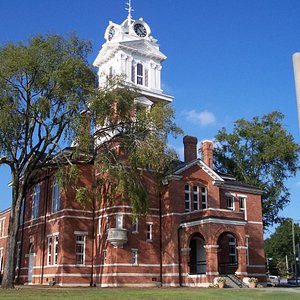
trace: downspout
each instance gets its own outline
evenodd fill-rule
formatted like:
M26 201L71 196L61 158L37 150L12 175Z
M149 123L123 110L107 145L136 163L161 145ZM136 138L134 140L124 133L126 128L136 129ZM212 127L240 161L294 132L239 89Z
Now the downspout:
M159 223L160 241L160 278L161 288L163 285L163 271L162 254L163 249L162 244L162 194L163 193L159 192L159 219L160 223Z
M46 188L45 199L44 216L44 222L43 235L43 239L42 256L42 267L41 280L41 284L43 284L44 271L45 255L45 246L46 240L45 242L46 232L46 226L47 222L46 218L47 212L48 203L49 193L49 170L47 170Z
M180 230L182 229L181 224L178 228L177 232L178 238L178 263L179 279L179 286L182 287L182 280L181 263L181 255L180 238Z

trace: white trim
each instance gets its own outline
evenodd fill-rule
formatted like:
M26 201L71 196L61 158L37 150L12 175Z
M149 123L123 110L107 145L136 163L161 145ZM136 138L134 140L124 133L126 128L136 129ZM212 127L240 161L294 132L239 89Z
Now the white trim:
M242 226L246 225L246 222L244 221L232 220L213 218L209 218L207 219L199 220L195 221L187 222L181 224L182 227L190 227L204 224L209 223L226 224L231 225L235 225Z
M236 193L231 192L227 192L226 191L225 196L231 196L236 197Z
M248 273L246 272L240 272L236 271L235 274L238 275L248 275Z
M183 167L179 169L175 172L174 171L174 175L177 175L195 165L197 165L204 171L212 178L215 180L220 180L218 181L224 182L224 179L221 177L208 166L201 160L199 159L195 160L194 160Z
M236 249L241 250L247 250L247 247L245 246L237 246Z
M74 235L86 235L84 236L88 235L88 232L87 231L74 231Z
M262 225L263 223L264 222L252 221L247 221L247 223L252 224Z
M215 248L219 248L219 245L215 245L211 244L213 245L204 245L204 248L207 249Z
M192 274L186 273L188 274L183 274L181 275L189 278L206 278L207 277L206 274Z
M206 275L217 275L218 277L219 273L220 272L206 272Z
M248 196L244 194L237 194L237 197L247 198Z

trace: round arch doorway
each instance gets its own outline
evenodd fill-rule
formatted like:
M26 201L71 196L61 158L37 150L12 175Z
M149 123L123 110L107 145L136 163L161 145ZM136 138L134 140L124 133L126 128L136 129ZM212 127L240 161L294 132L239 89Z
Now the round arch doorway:
M190 274L206 274L206 251L204 247L205 245L205 241L202 236L198 235L196 235L191 239L189 247L190 247L190 260L189 264L190 270Z

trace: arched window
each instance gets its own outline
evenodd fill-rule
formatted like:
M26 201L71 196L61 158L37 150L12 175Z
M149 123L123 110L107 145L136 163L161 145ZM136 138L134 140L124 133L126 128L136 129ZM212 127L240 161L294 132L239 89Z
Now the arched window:
M142 85L143 85L143 65L139 63L137 65L137 84Z
M54 180L52 194L52 212L54 213L60 210L60 190L58 181L55 177Z

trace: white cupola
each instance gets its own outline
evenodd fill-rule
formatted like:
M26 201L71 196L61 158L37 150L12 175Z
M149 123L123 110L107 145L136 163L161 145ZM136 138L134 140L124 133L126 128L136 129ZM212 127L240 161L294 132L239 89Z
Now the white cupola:
M164 101L171 102L174 97L164 94L161 88L161 62L165 60L166 56L160 52L158 42L151 35L151 30L148 24L141 18L137 20L133 20L131 16L132 9L130 0L128 3L128 16L120 25L110 21L104 35L106 41L103 45L93 65L98 68L99 86L104 86L108 76L117 75L124 75L125 82L130 85L135 85L140 91L142 95L152 102Z

